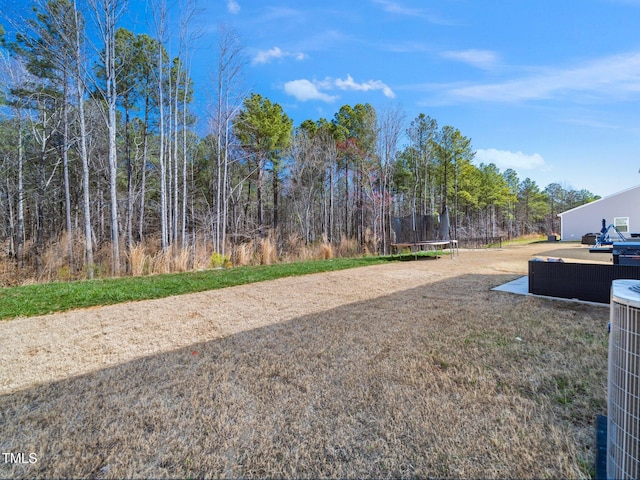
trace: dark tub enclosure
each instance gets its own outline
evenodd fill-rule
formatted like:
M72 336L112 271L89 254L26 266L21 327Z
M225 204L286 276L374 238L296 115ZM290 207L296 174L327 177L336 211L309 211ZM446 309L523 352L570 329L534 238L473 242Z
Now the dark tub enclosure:
M640 280L640 266L636 265L574 263L562 262L549 262L537 260L529 260L528 268L529 293L537 295L580 300L608 304L610 300L611 285L613 280L620 279Z

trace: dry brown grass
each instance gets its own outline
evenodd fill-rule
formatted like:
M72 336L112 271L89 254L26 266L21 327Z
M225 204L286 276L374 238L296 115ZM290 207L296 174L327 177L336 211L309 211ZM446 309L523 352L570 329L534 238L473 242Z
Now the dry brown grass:
M249 243L242 243L237 245L233 246L231 256L231 262L236 266L243 266L251 264L252 258L253 246Z
M353 238L349 238L342 236L337 248L337 256L342 257L357 256L360 252L360 248L358 244L357 239Z
M57 240L45 246L42 256L43 271L37 281L41 282L58 281L68 281L83 277L83 273L80 268L82 263L82 258L84 250L84 236L81 231L77 230L70 234L64 230ZM74 253L74 260L70 263L69 249L70 243ZM73 264L73 270L71 267L72 262Z
M210 264L210 260L213 249L213 247L207 244L206 240L202 239L197 239L194 244L194 246L192 249L192 270L200 270L204 269L209 268Z
M27 465L0 464L0 477L223 477L336 478L341 477L589 478L594 460L594 418L606 409L607 308L492 292L490 288L515 277L506 272L514 259L497 262L494 273L470 273L463 252L459 260L419 261L414 268L432 268L432 280L422 285L304 315L289 320L142 358L87 374L36 386L0 397L0 451L37 453L38 463ZM406 270L395 266L387 278L400 278ZM278 305L288 296L290 291L272 300ZM447 277L445 269L463 272ZM245 293L249 299L256 287L248 287Z
M179 249L176 245L173 250L172 257L172 272L185 272L189 270L191 266L192 248L188 246L185 246Z
M311 249L306 246L304 240L300 235L294 234L289 234L284 241L281 248L284 254L282 260L285 262L310 260Z
M259 240L258 245L258 250L259 260L260 264L265 265L270 265L277 262L278 258L277 253L277 249L276 245L274 241L271 237L266 237Z
M129 247L128 258L132 276L141 276L146 274L149 270L149 266L150 258L147 252L147 248L142 244L138 243Z
M82 268L84 249L84 235L78 230L71 236L63 232L60 238L46 245L42 254L42 273L37 277L35 269L35 248L31 242L25 246L25 267L18 272L15 260L4 257L0 259L0 287L19 284L74 280L87 278L86 268ZM175 244L165 252L161 251L159 238L151 237L126 249L123 242L121 249L122 254L121 265L128 268L123 270L135 276L188 271L207 268L212 246L200 237L196 241L196 246L179 247ZM106 241L94 249L95 276L99 278L111 276L112 243ZM73 242L74 260L72 270L69 266L69 242Z
M150 273L155 274L165 274L171 272L172 260L172 250L168 249L164 251L161 250L151 257L150 264Z
M332 244L327 242L325 242L320 245L320 259L326 260L334 258L334 252Z
M271 236L266 237L245 242L231 246L230 260L232 265L236 266L257 265L271 265L279 261L276 242Z
M64 233L45 247L42 256L42 273L36 276L35 261L35 248L30 241L25 247L25 264L21 271L17 269L15 260L5 257L0 258L0 287L56 281L68 281L88 278L87 268L82 266L84 251L84 236L80 230L75 230L73 236ZM277 232L264 238L234 245L228 245L230 263L235 266L254 265L269 265L279 262L304 261L314 259L330 259L335 257L352 257L373 252L370 242L361 247L355 239L342 238L339 244L334 246L326 241L312 243L307 245L299 235L291 235L282 241L279 248L275 238ZM211 255L214 251L212 243L200 236L192 241L193 245L182 247L175 245L163 252L161 248L159 238L150 237L127 248L124 243L120 246L122 274L130 274L134 276L180 272L209 268ZM110 277L112 273L112 247L108 240L94 247L94 277L99 278ZM70 268L68 242L73 242L74 259L73 268Z
M19 284L20 273L16 267L16 259L11 258L7 255L2 255L0 258L0 288ZM5 251L9 250L4 244L0 243L0 247Z
M132 276L138 276L150 274L160 274L178 272L185 272L191 270L196 270L209 267L209 259L207 256L206 246L201 248L189 246L180 247L175 245L163 252L161 249L155 249L153 243L148 243L144 242L130 247L127 257L130 267Z
M334 258L334 249L332 244L325 239L320 242L314 242L306 244L303 238L298 235L290 235L283 244L283 251L285 253L280 260L282 262L291 262L313 260L326 260Z

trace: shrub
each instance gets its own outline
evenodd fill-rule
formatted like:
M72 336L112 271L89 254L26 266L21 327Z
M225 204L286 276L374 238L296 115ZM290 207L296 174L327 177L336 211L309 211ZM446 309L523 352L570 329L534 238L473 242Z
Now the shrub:
M210 257L210 261L209 263L211 268L227 268L230 264L230 260L227 256L223 256L223 255L217 252L213 252Z
M70 267L67 265L58 268L57 275L57 279L60 281L71 281L72 279L72 275Z

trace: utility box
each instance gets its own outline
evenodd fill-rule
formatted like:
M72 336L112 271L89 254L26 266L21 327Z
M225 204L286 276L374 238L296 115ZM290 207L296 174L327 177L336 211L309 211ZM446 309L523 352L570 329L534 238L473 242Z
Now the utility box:
M607 454L607 478L628 480L640 478L640 300L640 282L628 280L616 280L612 282L610 308L610 327L608 361Z

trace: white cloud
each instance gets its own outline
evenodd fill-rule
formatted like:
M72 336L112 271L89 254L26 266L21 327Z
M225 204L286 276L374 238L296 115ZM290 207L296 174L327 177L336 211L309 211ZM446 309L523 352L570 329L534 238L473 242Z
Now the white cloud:
M252 64L265 64L270 62L274 59L282 59L288 57L292 57L299 61L304 59L307 57L302 53L295 53L283 51L277 46L265 51L260 51L256 54L252 60Z
M544 158L538 153L531 154L526 154L520 151L515 152L493 149L480 149L476 151L475 159L477 163L482 163L486 164L493 163L502 170L510 168L517 171L526 170L548 170L548 166L545 162Z
M381 90L384 95L389 98L394 98L395 94L388 85L379 80L372 80L362 83L358 83L348 74L346 79L333 79L328 77L323 80L313 80L301 79L288 82L283 85L286 93L295 97L300 101L315 100L321 100L327 102L332 102L339 98L339 96L326 93L335 89L360 91Z
M227 10L232 14L238 14L240 11L240 6L237 0L228 0L227 3Z
M441 53L441 56L445 58L466 63L475 67L483 69L488 69L493 67L498 61L499 57L495 52L487 50L468 49L470 50L446 51Z
M428 53L432 51L432 49L427 42L414 41L408 40L410 41L395 41L391 43L387 43L381 46L381 48L387 51L395 53Z
M407 7L403 5L396 1L388 0L373 0L373 2L381 6L386 12L391 13L410 16L422 16L422 12L419 10Z
M401 2L393 0L372 0L373 3L379 5L385 12L393 14L425 19L431 23L443 25L454 25L455 23L450 20L443 18L427 9L408 7Z
M455 99L494 101L503 101L507 102L546 99L552 98L562 95L565 99L568 94L580 94L607 100L625 98L628 94L640 92L640 52L616 55L595 60L585 64L571 68L559 69L547 69L535 75L518 79L498 83L457 87L448 90L448 95Z
M339 98L320 91L320 82L312 82L306 79L299 79L284 83L284 88L285 92L300 101L319 100L326 102L332 102Z
M379 80L371 80L361 83L356 83L349 73L345 80L340 79L336 79L334 83L336 87L345 90L367 91L372 90L381 90L386 97L391 98L395 98L395 94L388 85Z
M252 60L252 64L262 64L269 63L273 59L278 59L283 57L284 54L279 47L275 47L271 49L264 51L259 51L256 55Z

